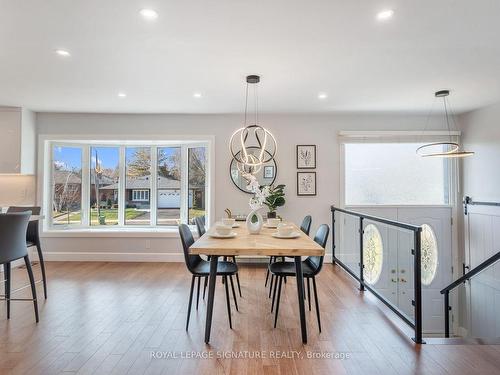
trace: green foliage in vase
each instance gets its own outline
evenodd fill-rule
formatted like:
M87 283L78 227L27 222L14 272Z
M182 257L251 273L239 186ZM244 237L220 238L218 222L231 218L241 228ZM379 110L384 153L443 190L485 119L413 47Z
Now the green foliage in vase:
M270 186L269 189L269 196L265 199L264 203L268 208L271 213L276 211L277 208L280 207L284 206L285 202L285 195L284 191L285 187L284 183L276 186Z

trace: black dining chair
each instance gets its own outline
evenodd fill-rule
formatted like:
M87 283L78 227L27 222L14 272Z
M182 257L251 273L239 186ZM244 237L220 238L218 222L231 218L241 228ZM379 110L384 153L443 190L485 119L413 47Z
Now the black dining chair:
M189 254L189 248L195 243L190 228L185 224L179 224L179 233L181 238L186 266L192 275L188 308L186 327L186 331L188 330L193 294L195 279L198 279L197 308L198 308L200 285L200 278L209 276L210 272L210 262L203 260L199 255ZM236 274L238 270L237 266L234 262L219 261L217 267L217 276L221 276L224 281L226 296L227 309L230 327L232 330L231 310L229 296L228 281L228 277L231 284L232 292L237 312L238 310L237 300L232 276Z
M47 284L45 268L44 260L39 233L39 224L38 220L34 221L30 221L28 225L26 237L26 243L27 247L36 247L38 255L39 262L41 270L44 295L45 299L47 299ZM41 211L41 207L36 206L32 207L12 206L8 208L7 213L23 212L27 211L31 211L32 215L40 215Z
M31 215L31 211L24 212L0 214L0 264L4 266L5 286L4 284L5 293L4 297L7 304L7 319L10 319L10 301L33 301L36 321L38 323L39 319L36 290L34 278L26 244L26 235L29 219ZM30 283L32 295L32 299L24 298L11 298L12 292L13 294L24 287L11 292L11 262L15 261L23 257L25 263Z
M206 233L205 222L205 216L199 216L194 219L196 225L198 236L198 238L200 238ZM206 287L207 289L208 281L208 277L207 275L204 279L203 300L205 299ZM208 256L207 259L210 260L210 256ZM198 306L198 297L197 299L197 308ZM198 285L199 283L199 278L198 280ZM199 284L198 286L198 291L199 289Z
M309 309L311 311L310 284L310 279L312 279L316 310L319 332L321 332L321 326L319 304L315 277L318 275L322 268L324 256L310 256L302 262L303 275L307 282ZM276 305L274 327L276 327L278 315L281 294L282 280L288 276L292 277L296 275L294 262L283 262L275 262L269 265L269 270L276 278L276 282L274 286L273 299L272 303L274 306L274 296L277 290ZM325 249L330 230L328 225L322 224L315 233L314 241Z
M200 216L195 218L195 223L197 228L198 236L201 237L206 232L205 221L205 216ZM238 273L236 273L236 279L238 290L240 297L242 297L240 282ZM208 283L208 277L206 277L204 281L203 299L205 298L205 294ZM224 257L224 261L231 260L236 264L237 264L235 256L227 256L229 257ZM210 260L210 256L208 256L208 260Z
M312 218L311 215L306 215L303 220L300 227L301 231L307 235L309 235L312 222ZM273 288L273 284L274 278L272 274L271 276L271 281L270 286L269 299L271 296L271 291ZM267 287L267 285L270 273L268 268L267 270L265 283L265 287ZM271 255L269 262L269 264L274 263L272 262L276 261L276 257L272 256ZM286 279L285 277L285 281L286 283Z

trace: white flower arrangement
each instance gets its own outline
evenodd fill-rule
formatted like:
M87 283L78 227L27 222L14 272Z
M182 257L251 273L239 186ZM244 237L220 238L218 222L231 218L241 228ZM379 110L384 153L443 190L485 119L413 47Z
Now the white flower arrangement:
M242 177L246 178L249 182L246 189L255 195L249 200L249 205L252 210L256 210L262 207L267 198L270 196L270 186L266 185L261 187L259 183L254 175L248 173Z

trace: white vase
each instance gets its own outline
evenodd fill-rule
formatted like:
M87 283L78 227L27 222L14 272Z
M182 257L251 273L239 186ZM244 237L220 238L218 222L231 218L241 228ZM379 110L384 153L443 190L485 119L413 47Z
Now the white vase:
M259 234L262 228L263 224L263 219L262 215L258 212L261 209L258 209L251 211L247 217L246 221L246 225L249 233L252 234Z

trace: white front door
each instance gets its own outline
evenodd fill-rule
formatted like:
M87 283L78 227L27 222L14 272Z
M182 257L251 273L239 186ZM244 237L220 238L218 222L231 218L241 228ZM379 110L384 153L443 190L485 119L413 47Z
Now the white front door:
M420 208L402 208L398 210L398 220L406 223L423 226L422 239L422 264L421 268L422 276L422 296L423 328L425 333L444 333L444 318L443 295L440 294L440 290L452 282L452 230L451 225L452 209L448 207L424 207ZM413 255L400 252L399 257L400 272L405 271L400 276L400 307L409 313L413 311L412 301L413 295ZM413 246L413 239L409 234L399 236L400 246L403 249ZM406 272L407 277L403 277Z
M441 289L450 283L452 278L451 223L451 217L452 211L450 207L400 207L352 207L348 209L424 227L422 243L422 296L424 333L444 333L444 320L443 297L440 293ZM373 259L365 259L365 280L372 283L373 287L395 305L410 318L414 319L413 298L413 256L411 252L414 243L413 233L375 222L364 220L364 228L366 237L364 241L370 241L372 237L380 236L382 249L381 271L373 270L379 265L369 264ZM372 240L369 246L375 247L376 241Z

